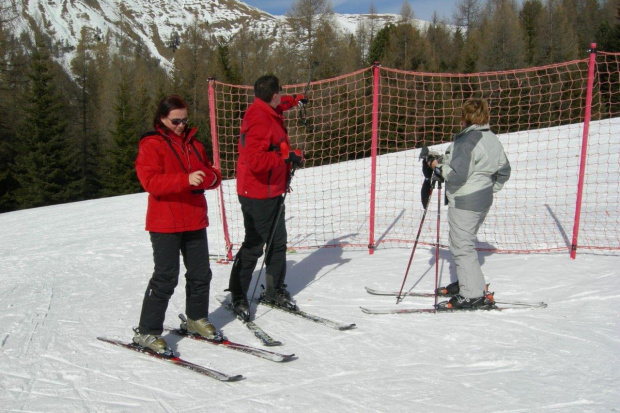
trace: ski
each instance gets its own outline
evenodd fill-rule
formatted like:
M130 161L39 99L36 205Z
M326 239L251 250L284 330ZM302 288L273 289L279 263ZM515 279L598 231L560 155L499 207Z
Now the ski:
M238 375L231 376L203 366L187 361L176 356L170 351L162 354L156 353L149 349L138 345L132 342L129 343L114 339L103 337L97 337L98 340L117 346L138 352L162 360L167 361L180 367L188 369L223 382L231 382L241 380L245 377Z
M545 308L548 304L540 302L542 303L534 303L530 304L520 303L519 305L509 304L486 306L474 308L446 308L442 307L438 308L434 307L426 308L398 308L394 307L386 308L376 308L360 307L361 311L367 314L401 314L424 313L430 313L434 314L443 313L466 312L477 311L499 311L524 309Z
M356 324L352 323L343 323L324 318L301 310L294 310L276 305L276 304L269 303L259 300L258 302L263 305L309 320L326 326L341 331L351 329L356 327Z
M512 306L523 307L545 308L547 304L543 302L528 302L516 301L494 300L496 304L503 304ZM429 291L404 291L401 293L401 297L409 296L414 297L434 297L436 293ZM365 287L368 293L373 295L390 296L398 296L399 292L390 290L381 290L373 289L369 287ZM450 297L453 295L447 294L442 294L438 297Z
M220 346L235 350L258 357L276 362L285 362L291 360L294 356L294 354L282 354L238 343L232 342L225 338L217 339L208 339L201 336L189 333L185 330L178 328L174 328L164 327L165 331L179 336L191 338L195 340L209 343L218 346Z
M282 342L275 340L270 336L261 328L257 324L252 321L246 321L241 319L237 315L233 310L230 303L227 298L220 296L216 296L216 299L222 304L224 308L230 312L246 326L249 330L253 332L256 337L266 346L277 346L282 345Z
M386 290L381 290L373 289L369 287L365 287L366 291L372 295L391 296L398 296L400 292L396 291ZM435 294L433 292L417 291L402 291L401 296L429 297L434 297Z

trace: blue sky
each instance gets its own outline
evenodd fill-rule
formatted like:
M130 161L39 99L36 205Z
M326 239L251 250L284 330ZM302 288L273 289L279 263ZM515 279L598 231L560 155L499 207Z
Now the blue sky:
M333 10L337 13L342 13L359 14L368 12L371 4L373 4L377 13L391 13L398 14L405 0L331 0ZM416 18L424 20L431 20L434 11L437 11L438 17L443 18L451 19L457 0L409 0L409 4L413 9ZM258 8L274 15L284 15L290 8L295 0L240 0L245 3Z

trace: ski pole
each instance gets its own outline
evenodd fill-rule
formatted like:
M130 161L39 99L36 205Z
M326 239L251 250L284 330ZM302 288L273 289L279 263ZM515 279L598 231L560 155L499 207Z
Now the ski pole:
M435 305L437 305L438 300L438 296L437 292L438 286L439 261L439 250L440 228L440 220L441 198L441 190L442 188L441 181L437 181L438 183L438 197L437 220L436 242L435 257L435 268L436 266L435 275Z
M318 61L313 61L309 78L304 91L304 96L307 98L308 93L311 81L314 73L319 63ZM304 105L300 107L299 115L305 127L308 128L308 120L306 114L306 109L305 105ZM313 128L309 128L311 133Z
M251 315L251 309L252 303L259 280L268 255L270 251L272 244L273 239L275 235L275 231L283 209L285 204L285 200L288 193L290 189L290 185L296 169L296 165L292 164L291 171L287 181L286 189L279 201L278 210L274 219L271 225L269 233L261 266L257 277L255 283L252 293L250 297L249 308Z
M423 225L430 203L432 197L432 193L434 188L434 183L430 190L427 202L421 220L419 228L412 250L402 284L398 296L397 294L397 298L396 305L400 302L403 289L409 272L414 255L422 229Z

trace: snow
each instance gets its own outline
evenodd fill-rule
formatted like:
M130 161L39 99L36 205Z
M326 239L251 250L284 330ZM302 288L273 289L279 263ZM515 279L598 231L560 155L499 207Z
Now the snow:
M227 384L97 340L98 335L130 341L141 310L142 296L152 270L152 253L148 235L143 229L147 195L136 194L0 214L0 268L0 410L15 412L167 412L216 411L253 412L403 412L407 411L564 412L619 411L620 345L619 315L614 300L620 299L619 256L579 252L575 261L566 253L537 255L480 253L483 269L498 300L544 301L550 305L544 309L448 314L364 315L358 307L395 307L395 298L368 295L364 287L399 290L411 252L410 248L381 247L372 256L366 251L335 247L288 254L289 287L302 309L327 318L357 324L356 330L338 331L276 311L259 307L255 321L284 346L269 349L298 355L292 362L276 363L192 340L165 335L169 345L183 358L229 374L243 374L246 380ZM227 288L230 266L212 261L211 320L233 341L261 347L251 332L219 306L214 297ZM434 248L418 245L405 289L433 289L435 284ZM167 311L167 325L175 326L184 307L184 281L182 277ZM439 284L451 281L450 252L440 251ZM399 307L431 306L433 299L408 297ZM209 228L210 243L215 247L221 237L218 225ZM214 190L207 193L212 210L217 205Z

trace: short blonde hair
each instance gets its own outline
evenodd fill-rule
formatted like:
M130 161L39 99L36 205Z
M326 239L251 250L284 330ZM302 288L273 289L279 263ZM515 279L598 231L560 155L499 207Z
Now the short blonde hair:
M462 107L462 120L468 125L485 125L489 123L490 119L490 114L488 104L485 99L470 99L465 101Z

